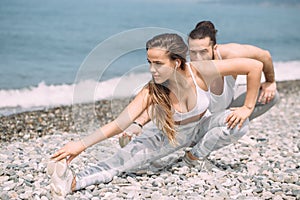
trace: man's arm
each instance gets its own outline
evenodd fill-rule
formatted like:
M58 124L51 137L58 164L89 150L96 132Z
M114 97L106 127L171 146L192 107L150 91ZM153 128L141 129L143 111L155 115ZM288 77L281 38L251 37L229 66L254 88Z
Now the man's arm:
M218 45L219 50L223 59L236 58L250 58L258 60L262 62L263 64L263 72L265 79L265 83L262 83L261 87L262 91L258 101L263 103L267 103L271 100L272 100L275 94L276 90L275 74L274 69L273 63L271 55L268 51L252 45L242 44L232 43L228 43L230 44L226 44Z
M263 64L263 72L265 77L265 81L268 82L275 82L275 76L272 58L270 53L268 51L252 45L242 44L232 43L227 44L219 45L219 49L222 57L223 59L236 58L250 58L258 60L262 62Z

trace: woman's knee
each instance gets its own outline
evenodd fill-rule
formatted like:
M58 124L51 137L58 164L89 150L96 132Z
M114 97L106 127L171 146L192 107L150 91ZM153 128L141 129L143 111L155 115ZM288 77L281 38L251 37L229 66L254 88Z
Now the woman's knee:
M230 136L234 138L232 139L237 139L235 140L239 139L246 134L249 130L249 119L246 119L243 124L241 128L240 129L237 125L235 128L231 129L230 130Z
M202 127L205 126L206 126L208 130L213 128L218 127L226 126L226 120L227 116L233 111L231 111L228 109L214 113L205 119L202 123Z

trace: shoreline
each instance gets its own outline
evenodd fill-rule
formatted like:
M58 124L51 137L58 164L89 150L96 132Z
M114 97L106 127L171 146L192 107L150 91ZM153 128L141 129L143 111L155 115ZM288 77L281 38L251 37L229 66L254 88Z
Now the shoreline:
M90 132L115 118L129 102L130 98L122 98L124 99L101 100L94 103L88 103L75 105L61 106L39 110L29 111L0 117L1 122L0 129L1 136L0 138L0 142L11 142L17 140L25 141L47 135L51 135L57 132L64 132L77 133ZM290 80L286 81L277 82L277 89L280 93L281 99L291 95L300 90L300 80Z

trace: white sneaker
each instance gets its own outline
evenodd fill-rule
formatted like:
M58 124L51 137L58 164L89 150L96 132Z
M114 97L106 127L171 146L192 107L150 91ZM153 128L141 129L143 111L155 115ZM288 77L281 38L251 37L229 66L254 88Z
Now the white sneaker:
M51 181L50 185L51 191L52 194L54 199L64 199L64 198L67 194L72 192L71 188L72 182L74 178L74 174L67 164L66 159L64 159L60 161L50 161L47 166L47 174L51 177Z

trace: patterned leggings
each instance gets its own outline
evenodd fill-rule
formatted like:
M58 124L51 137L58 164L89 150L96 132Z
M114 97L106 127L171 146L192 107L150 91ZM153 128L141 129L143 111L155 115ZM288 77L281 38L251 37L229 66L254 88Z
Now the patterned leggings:
M182 148L192 146L191 153L196 157L201 158L210 154L211 152L233 143L247 133L249 121L245 121L241 129L236 128L232 129L227 129L225 122L226 118L231 111L227 110L221 112L215 113L209 116L207 115L203 116L199 121L183 125L176 126L177 130L176 140L178 144L175 146L169 143L168 139L163 132L152 126L146 129L138 136L123 148L120 148L111 158L99 162L93 166L90 166L76 175L76 190L81 189L93 184L106 183L111 181L113 177L122 174L120 173L131 171L135 169L142 168L150 163L166 156Z

